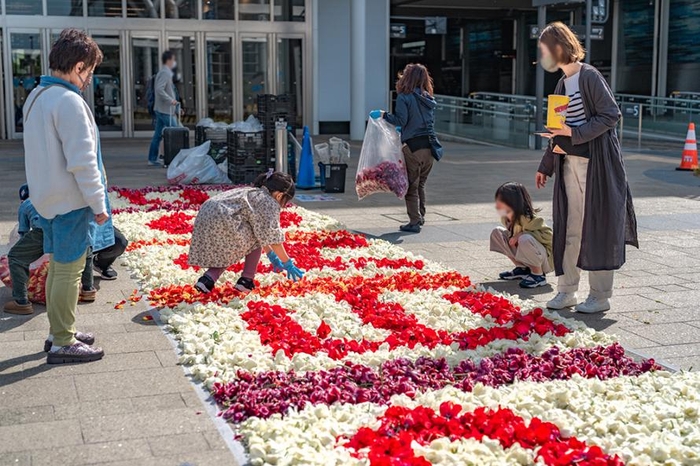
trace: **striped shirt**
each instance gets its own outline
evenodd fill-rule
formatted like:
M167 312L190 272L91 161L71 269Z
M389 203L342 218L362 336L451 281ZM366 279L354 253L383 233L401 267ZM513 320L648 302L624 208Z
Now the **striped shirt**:
M570 100L567 108L566 117L566 125L572 127L576 127L580 126L586 122L586 118L580 91L579 86L579 77L580 73L577 73L572 76L565 79L565 91Z

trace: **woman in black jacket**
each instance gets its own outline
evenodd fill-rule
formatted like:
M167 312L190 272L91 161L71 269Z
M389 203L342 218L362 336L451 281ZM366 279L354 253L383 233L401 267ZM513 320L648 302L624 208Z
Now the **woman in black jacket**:
M434 112L436 105L433 95L433 81L426 67L420 64L408 64L401 73L396 84L397 98L394 114L373 109L370 115L373 119L382 117L390 123L401 128L401 140L408 176L408 190L405 196L409 223L400 227L401 231L419 233L425 221L426 205L425 185L435 159L439 160L442 153L434 132Z
M609 86L601 74L592 66L581 62L585 54L575 34L564 23L556 22L546 27L540 35L541 64L546 71L555 72L561 69L564 73L553 93L570 97L565 122L562 129L551 129L550 141L536 175L537 188L544 187L548 178L555 175L553 210L554 222L554 239L553 250L555 271L558 276L558 294L546 304L550 309L561 309L576 305L576 312L593 313L610 310L614 271L625 263L625 244L638 246L635 216L616 130L620 115L619 108ZM581 269L589 272L590 293L585 302L576 304Z

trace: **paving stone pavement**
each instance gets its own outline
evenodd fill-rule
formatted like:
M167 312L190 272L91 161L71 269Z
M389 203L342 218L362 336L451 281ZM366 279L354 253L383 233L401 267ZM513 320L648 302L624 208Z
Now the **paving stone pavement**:
M51 464L180 465L236 464L216 425L180 367L170 341L156 325L142 320L147 310L143 303L115 311L115 303L128 297L136 286L121 267L119 281L101 283L97 303L79 306L78 322L82 331L94 331L107 354L101 362L69 366L47 367L42 348L48 325L44 310L39 307L33 316L21 317L0 313L0 464L34 465ZM599 330L617 334L626 347L683 369L700 368L700 286L696 283L700 270L700 179L674 169L679 159L666 153L630 152L625 156L640 227L641 249L628 249L628 262L616 276L612 310L600 315L582 316L566 310L561 313ZM360 145L354 144L346 191L331 202L299 202L305 207L332 215L354 230L385 239L471 276L474 281L544 303L553 293L552 286L524 292L514 284L495 281L498 273L510 265L504 258L488 251L488 235L497 222L492 203L496 187L508 180L525 182L545 217L551 217L551 187L540 191L534 190L534 173L540 155L535 151L446 143L446 158L435 166L428 184L428 223L420 235L406 235L396 231L405 218L403 202L389 195L374 195L358 203L352 182ZM146 166L147 140L105 140L102 147L111 184L134 187L165 183L165 170ZM1 142L0 147L0 244L4 244L15 222L18 188L25 176L20 142ZM0 305L10 298L9 289L0 288ZM581 291L586 290L585 273Z

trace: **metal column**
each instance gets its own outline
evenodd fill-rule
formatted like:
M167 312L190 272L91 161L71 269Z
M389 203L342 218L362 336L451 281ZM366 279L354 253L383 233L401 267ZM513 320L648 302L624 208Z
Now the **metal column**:
M351 113L350 136L352 140L359 140L363 139L365 129L366 115L366 94L365 81L367 77L365 72L366 64L366 41L365 37L366 23L366 0L352 0L351 11Z
M542 130L543 126L544 91L544 70L538 63L536 66L536 113L535 118L537 131ZM538 26L540 32L546 27L546 6L538 6ZM542 149L542 137L536 137L535 142L535 149ZM537 49L537 54L538 62L541 57L539 46Z
M586 23L585 44L586 58L586 62L590 64L592 63L591 54L591 45L592 23L592 0L586 0L586 17L585 19Z

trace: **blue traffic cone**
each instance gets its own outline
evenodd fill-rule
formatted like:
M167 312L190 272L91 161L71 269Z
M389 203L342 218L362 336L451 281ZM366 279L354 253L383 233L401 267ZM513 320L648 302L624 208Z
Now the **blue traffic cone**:
M306 125L304 128L303 135L302 149L299 164L299 173L297 179L297 187L300 189L312 189L316 188L315 178L315 174L309 129Z

